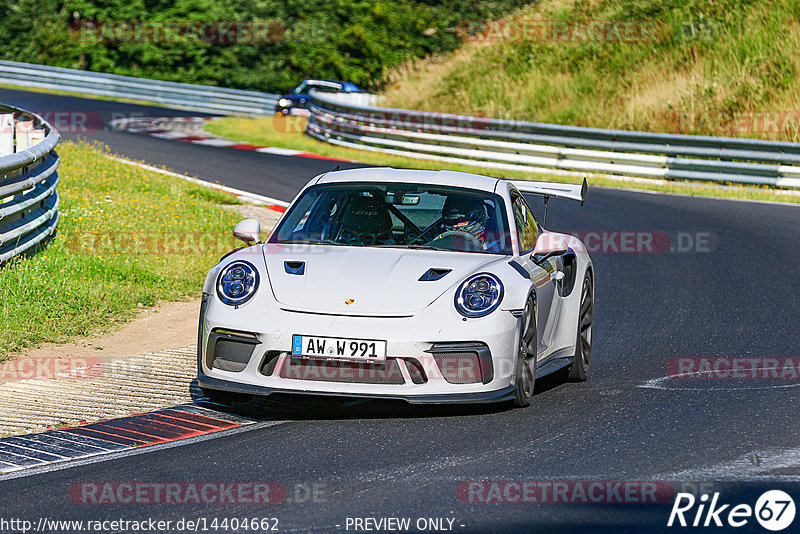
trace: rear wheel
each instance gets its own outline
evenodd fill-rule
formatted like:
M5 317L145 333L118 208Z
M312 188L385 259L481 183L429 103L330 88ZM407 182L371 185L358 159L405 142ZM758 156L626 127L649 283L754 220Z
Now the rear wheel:
M526 407L530 405L534 393L536 372L537 337L535 315L535 302L533 296L528 296L523 313L517 361L514 405L518 407Z
M587 380L590 365L592 346L593 320L593 286L591 273L587 272L583 282L581 298L578 321L576 349L570 369L568 379L576 381L583 381Z

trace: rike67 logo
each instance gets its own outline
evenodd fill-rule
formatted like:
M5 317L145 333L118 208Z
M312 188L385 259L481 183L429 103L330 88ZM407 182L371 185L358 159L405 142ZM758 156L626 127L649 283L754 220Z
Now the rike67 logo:
M771 490L762 494L757 500L754 507L742 503L734 505L720 503L720 492L715 492L711 497L704 493L698 499L692 493L678 493L674 503L667 523L668 527L676 526L685 527L742 527L746 525L755 517L756 521L764 528L771 531L782 531L793 523L796 512L795 504L791 496L781 490Z

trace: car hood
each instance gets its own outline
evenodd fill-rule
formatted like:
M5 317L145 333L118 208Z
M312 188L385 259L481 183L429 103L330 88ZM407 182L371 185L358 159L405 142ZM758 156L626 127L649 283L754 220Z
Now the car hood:
M501 259L497 255L387 248L310 245L289 245L265 244L262 248L272 290L277 302L287 309L308 312L382 316L412 315L428 306L455 284L459 283L469 274ZM438 280L420 281L421 277L432 268L452 270ZM287 270L301 270L304 274L290 274Z

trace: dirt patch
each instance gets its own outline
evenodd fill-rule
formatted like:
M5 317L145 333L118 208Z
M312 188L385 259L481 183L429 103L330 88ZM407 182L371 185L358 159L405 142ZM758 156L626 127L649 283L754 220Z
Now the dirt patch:
M155 307L142 309L138 315L115 332L95 335L64 344L45 344L37 348L26 351L23 356L27 359L34 360L55 358L60 360L87 359L104 361L190 345L196 342L199 315L200 299L196 298L183 302L162 302Z

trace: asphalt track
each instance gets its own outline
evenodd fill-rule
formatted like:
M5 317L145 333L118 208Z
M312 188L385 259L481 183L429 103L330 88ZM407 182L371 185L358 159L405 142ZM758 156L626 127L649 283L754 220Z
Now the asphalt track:
M613 503L470 503L459 499L458 486L467 481L664 481L676 492L696 488L720 492L723 502L752 504L764 489L784 489L800 504L800 435L796 418L800 399L800 379L665 380L670 359L690 357L799 357L800 211L798 207L590 188L586 207L554 200L550 205L548 227L558 231L599 232L599 250L592 250L596 273L596 311L592 368L588 383L566 383L558 376L538 381L533 407L522 410L505 407L414 408L402 404L277 398L249 408L249 414L264 421L243 431L111 459L0 481L0 509L4 518L99 519L277 517L279 531L345 531L348 517L394 517L454 519L454 532L566 531L605 530L655 531L665 529L673 499L657 504ZM103 129L64 135L99 140L121 155L289 201L309 177L331 167L331 162L198 146ZM289 499L279 504L92 505L73 503L68 493L73 484L94 481L190 482L195 481L274 481L290 489ZM67 110L179 116L185 112L0 89L0 101L39 111ZM619 232L637 232L654 237L656 252L614 252L605 247L619 246ZM322 484L317 502L292 497L297 485ZM741 531L766 532L752 519Z

